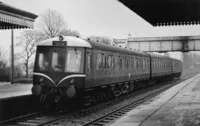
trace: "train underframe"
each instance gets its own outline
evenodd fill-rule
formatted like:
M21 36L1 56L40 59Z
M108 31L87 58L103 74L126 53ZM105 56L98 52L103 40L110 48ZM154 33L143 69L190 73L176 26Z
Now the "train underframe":
M124 95L131 93L135 91L140 88L148 87L148 86L163 82L164 81L171 80L174 78L179 78L181 74L179 73L171 75L157 77L146 79L122 82L109 85L101 86L93 88L85 89L87 90L79 89L75 88L76 95L75 95L72 97L71 98L67 96L65 91L66 89L58 87L56 88L52 88L46 89L45 93L42 93L41 97L40 95L40 102L46 105L58 104L77 106L82 105L87 107L98 103ZM75 91L70 91L73 92Z
M138 80L122 82L113 84L106 86L102 86L91 89L86 89L88 90L84 91L84 106L88 106L102 102L113 98L118 97L122 95L125 95L133 92L140 88L143 88L160 83L166 81L171 80L175 78L179 78L181 74L182 73L179 73L171 75L157 77L153 78Z

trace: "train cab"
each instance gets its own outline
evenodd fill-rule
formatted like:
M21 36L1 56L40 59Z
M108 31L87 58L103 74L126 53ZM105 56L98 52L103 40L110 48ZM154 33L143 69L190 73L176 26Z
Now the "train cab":
M91 48L91 45L86 41L82 39L74 37L66 36L61 36L59 37L58 37L46 40L38 44L36 54L34 70L33 77L33 84L32 93L35 95L45 95L45 97L49 94L58 93L58 96L62 96L59 94L63 94L66 97L71 98L75 96L77 91L77 88L80 88L85 85L83 83L86 76L84 68L85 64L85 52L87 48Z

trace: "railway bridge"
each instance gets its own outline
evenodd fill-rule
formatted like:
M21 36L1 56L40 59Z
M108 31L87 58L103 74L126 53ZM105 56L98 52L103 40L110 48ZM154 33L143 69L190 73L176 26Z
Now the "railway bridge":
M183 52L196 51L200 51L200 36L175 36L175 37L170 36L168 37L142 37L123 39L115 39L114 42L118 45L124 47L133 48L131 49L137 50L149 52L167 52L172 51L170 52L178 51Z
M123 39L114 39L114 43L119 46L126 48L128 48L139 51L152 52L157 52L161 53L170 52L182 52L182 57L184 69L184 71L187 71L191 69L192 67L194 70L195 63L192 64L191 61L188 65L188 63L191 59L190 55L189 57L189 52L192 51L200 51L200 36L170 36L168 37L142 37Z

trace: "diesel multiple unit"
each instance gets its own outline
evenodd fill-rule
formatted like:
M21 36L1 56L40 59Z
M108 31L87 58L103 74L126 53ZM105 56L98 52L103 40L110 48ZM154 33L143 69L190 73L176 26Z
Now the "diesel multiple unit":
M147 84L151 84L152 82L161 81L167 79L171 79L175 77L179 77L182 72L182 61L165 56L149 54L144 52L134 51L130 49L114 46L98 42L96 42L75 37L65 36L61 36L46 40L37 45L37 49L33 77L33 84L32 93L35 95L40 97L41 103L50 100L56 102L64 101L76 98L80 98L86 99L88 105L92 103L92 102L104 100L105 99L119 96L123 94L132 92L135 88L140 82L144 82Z

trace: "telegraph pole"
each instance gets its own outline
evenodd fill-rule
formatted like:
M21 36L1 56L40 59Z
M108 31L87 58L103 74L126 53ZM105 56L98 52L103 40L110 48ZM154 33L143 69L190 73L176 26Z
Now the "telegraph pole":
M14 82L14 31L15 30L11 29L11 84L15 83Z

